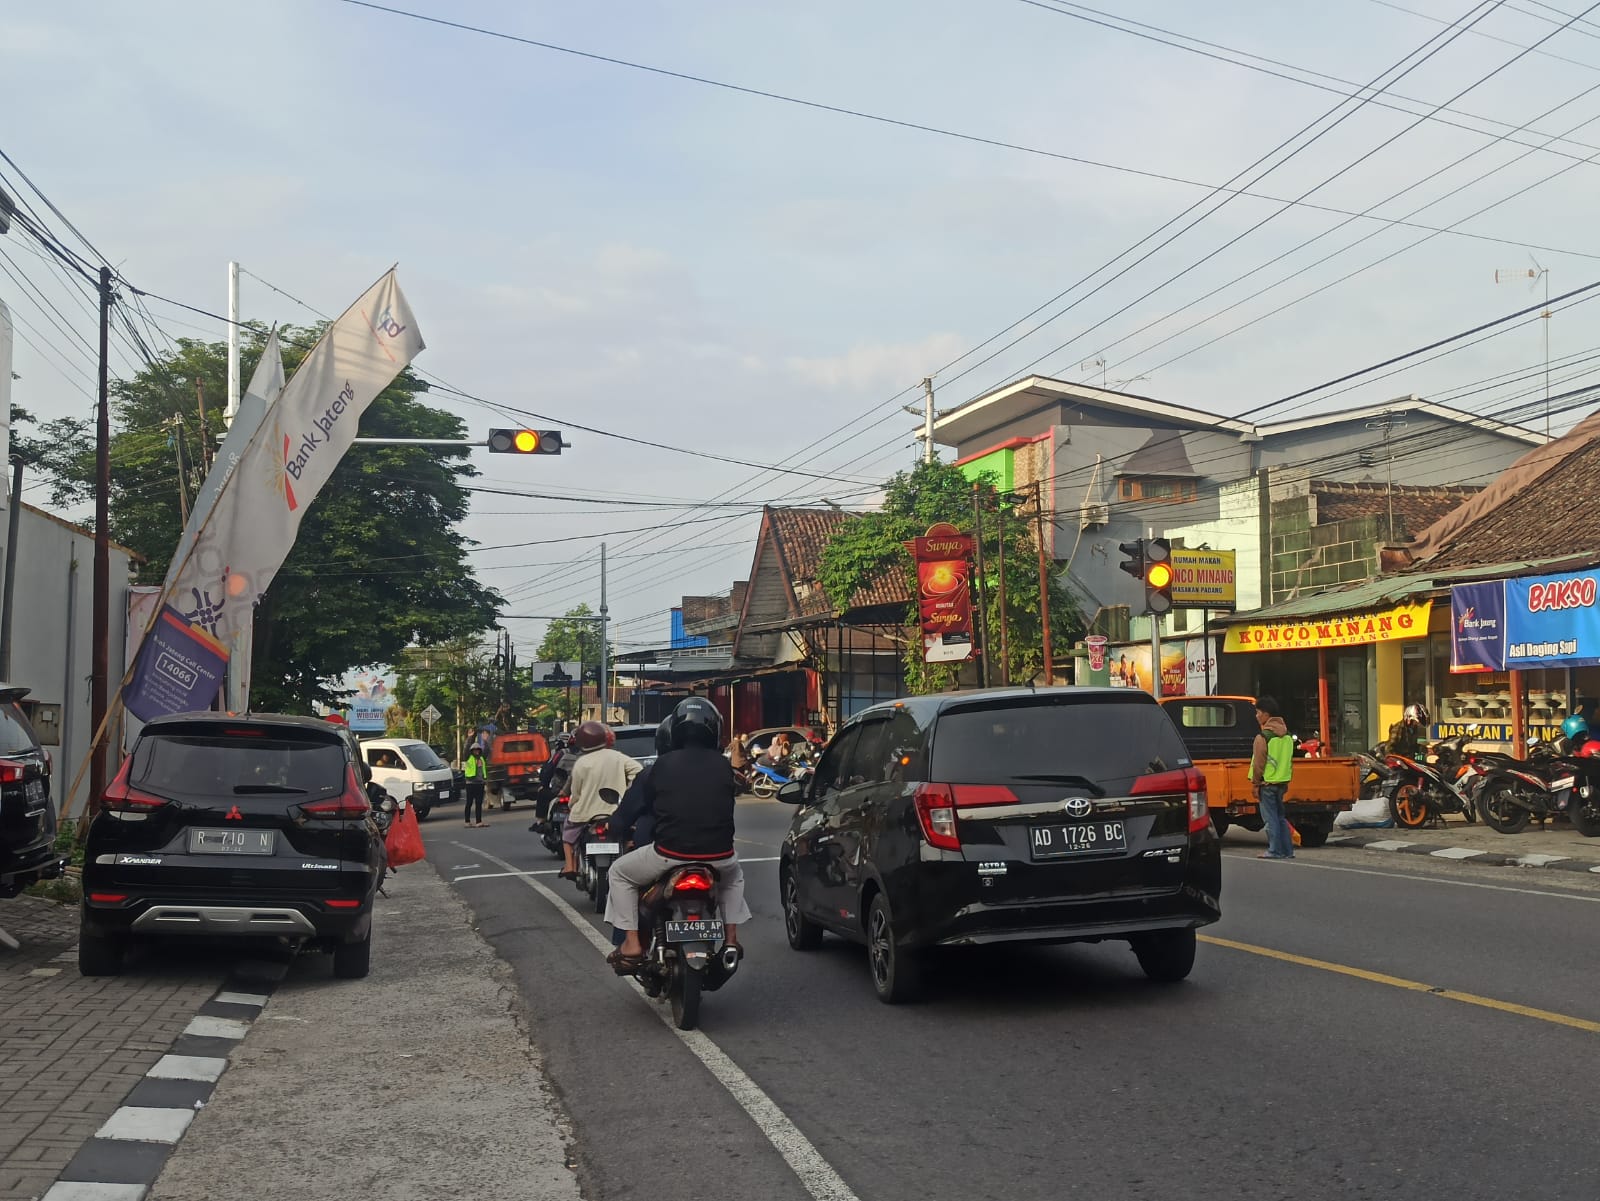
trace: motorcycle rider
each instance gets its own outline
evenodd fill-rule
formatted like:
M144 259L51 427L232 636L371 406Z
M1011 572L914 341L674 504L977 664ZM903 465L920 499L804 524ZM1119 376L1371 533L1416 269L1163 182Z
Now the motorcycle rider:
M1386 747L1387 752L1417 760L1422 750L1422 736L1429 724L1429 715L1425 706L1417 703L1406 705L1401 719L1390 726Z
M539 789L535 799L535 820L529 827L530 831L539 832L547 819L552 802L566 790L572 766L576 763L577 757L571 746L571 736L564 732L553 736L550 741L551 756L539 771Z
M672 868L689 863L705 864L717 873L718 899L727 945L739 949L736 926L751 919L745 898L743 873L734 846L735 785L731 766L721 753L722 717L706 698L690 697L680 703L664 724L667 749L651 766L649 778L640 788L636 803L649 808L655 815L655 841L623 855L612 864L606 920L624 934L624 942L607 958L619 975L633 974L643 961L644 949L638 928L639 894Z
M640 772L641 766L636 759L614 749L614 735L604 723L594 720L582 722L573 736L580 755L571 770L570 783L571 804L562 833L565 868L558 876L566 880L577 876L576 845L581 829L595 818L609 815Z

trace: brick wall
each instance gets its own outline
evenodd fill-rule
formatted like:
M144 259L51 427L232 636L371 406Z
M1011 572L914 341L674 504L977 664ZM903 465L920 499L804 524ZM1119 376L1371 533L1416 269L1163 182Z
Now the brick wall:
M1390 541L1387 516L1357 518L1326 524L1317 524L1315 496L1304 494L1271 501L1271 602L1368 579L1378 574L1378 547ZM1410 537L1402 517L1397 513L1394 528L1395 540L1406 541Z

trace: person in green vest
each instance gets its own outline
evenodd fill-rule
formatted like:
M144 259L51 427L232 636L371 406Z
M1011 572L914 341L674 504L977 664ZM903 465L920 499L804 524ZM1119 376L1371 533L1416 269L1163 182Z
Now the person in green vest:
M465 779L465 824L469 827L483 827L487 825L482 818L486 783L487 765L480 745L475 743L468 751L463 767ZM476 806L476 817L474 817L474 806Z
M1258 857L1286 861L1294 858L1293 834L1286 816L1284 805L1287 787L1292 777L1294 741L1289 734L1278 703L1271 696L1262 696L1255 701L1255 715L1261 729L1254 741L1249 776L1268 837L1268 849Z

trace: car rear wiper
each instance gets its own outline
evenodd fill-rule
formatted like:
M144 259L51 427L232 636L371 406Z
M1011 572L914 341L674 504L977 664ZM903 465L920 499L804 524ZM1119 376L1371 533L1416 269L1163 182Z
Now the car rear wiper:
M271 784L240 784L233 787L232 792L237 795L258 794L284 794L305 795L307 790L293 787Z
M1081 775L1070 774L1039 773L1035 774L1015 774L1012 779L1078 785L1088 790L1092 796L1100 797L1106 794L1106 789Z

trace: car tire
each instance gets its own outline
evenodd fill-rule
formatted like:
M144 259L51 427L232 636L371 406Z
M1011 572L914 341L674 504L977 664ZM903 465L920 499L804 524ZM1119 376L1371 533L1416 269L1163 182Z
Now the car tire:
M1213 811L1210 816L1218 839L1225 836L1232 823L1229 816L1225 812Z
M786 935L791 948L798 951L812 951L818 949L822 942L824 931L822 927L805 916L799 905L798 882L792 868L784 868L780 874L780 888Z
M1184 980L1190 973L1194 964L1197 942L1195 929L1160 931L1140 936L1132 941L1132 947L1142 969L1150 980L1163 983L1174 983Z
M81 924L78 948L78 964L81 977L100 977L120 975L123 969L127 947L126 936L105 935L94 932L85 924Z
M427 820L431 811L431 806L427 806L414 803L413 807L418 821L421 822Z
M1301 845L1306 848L1314 849L1324 847L1333 829L1332 822L1326 819L1306 819L1292 824L1301 837Z
M336 978L345 979L361 979L368 976L370 968L371 934L370 929L367 936L358 942L336 944L333 954L333 973Z
M869 962L875 994L884 1004L900 1004L916 1000L922 992L924 975L922 957L899 943L886 897L880 891L872 899L866 922Z

